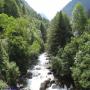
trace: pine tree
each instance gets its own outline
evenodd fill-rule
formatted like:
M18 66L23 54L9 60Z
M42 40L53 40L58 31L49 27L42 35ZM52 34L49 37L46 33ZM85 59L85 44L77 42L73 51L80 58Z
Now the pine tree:
M45 44L46 40L46 30L44 25L42 24L44 23L41 23L40 28L41 32L41 36Z
M48 34L48 42L47 40L48 44L48 52L53 55L56 55L58 51L58 50L61 46L63 48L68 40L69 40L70 36L70 30L71 28L70 27L69 20L65 14L62 14L62 12L58 12L54 19L52 21L48 31L49 31Z
M75 8L73 10L72 15L73 13L72 20L72 29L74 33L75 36L80 35L82 34L85 29L85 26L87 21L85 11L83 7L79 2L78 4L76 4Z

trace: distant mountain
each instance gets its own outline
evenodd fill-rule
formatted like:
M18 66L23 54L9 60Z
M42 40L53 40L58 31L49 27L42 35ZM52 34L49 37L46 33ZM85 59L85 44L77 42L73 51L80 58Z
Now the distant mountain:
M69 2L62 10L63 11L69 16L73 15L72 14L72 11L74 7L77 3L80 3L84 6L85 10L89 12L90 10L90 0L73 0Z

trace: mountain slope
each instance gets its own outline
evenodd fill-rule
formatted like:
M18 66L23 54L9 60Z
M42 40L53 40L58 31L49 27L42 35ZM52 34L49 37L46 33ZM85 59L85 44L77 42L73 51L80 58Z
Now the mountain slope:
M32 9L25 0L0 0L0 13L4 13L10 16L18 17L26 15L32 17L42 20L42 18L39 13L38 15L37 12Z
M90 0L73 0L65 6L62 10L63 11L69 16L73 15L72 14L72 11L74 7L77 3L81 3L85 8L86 11L90 11Z

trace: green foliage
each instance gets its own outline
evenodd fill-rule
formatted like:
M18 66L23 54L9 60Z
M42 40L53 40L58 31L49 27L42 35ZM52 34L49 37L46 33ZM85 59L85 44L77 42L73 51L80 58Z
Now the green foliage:
M90 30L90 19L87 20L87 25L85 27L86 32L88 32L89 34Z
M59 12L52 21L48 31L48 42L47 40L48 46L48 52L53 55L56 55L58 51L58 50L60 47L64 47L65 45L69 40L71 35L70 32L71 30L69 20L67 16L61 12Z
M54 73L56 76L60 76L60 75L62 68L62 60L61 59L57 57L53 57L51 62L52 64L52 68L54 72Z
M16 64L15 62L4 61L4 65L6 66L3 67L2 74L3 75L5 80L9 86L16 86L17 80L20 74L19 69Z
M33 53L34 52L38 54L40 50L41 47L40 46L37 41L34 41L30 48L32 48L29 50Z
M89 90L90 88L90 30L90 22L89 18L87 21L87 17L85 12L83 6L80 6L82 5L78 3L75 7L73 11L73 17L72 15L71 25L74 35L79 37L71 37L71 40L69 35L71 35L70 30L71 30L70 26L69 21L66 15L61 13L58 13L55 17L51 22L51 24L49 28L48 43L47 42L48 51L50 56L52 67L52 71L53 69L54 73L59 79L62 84L62 81L65 85L68 82L69 85L69 81L75 86L76 90ZM74 84L73 82L74 80Z
M29 60L28 61L29 57L28 50L28 45L26 41L24 41L22 37L18 36L20 37L14 37L10 38L8 42L9 44L9 54L10 60L14 60L19 67L21 72L24 73L26 73L27 69L29 62L28 64Z
M89 46L90 42L90 33L89 35L86 31L86 33L84 33L79 37L74 37L72 38L70 43L67 44L64 48L65 49L60 48L58 53L56 57L53 59L52 60L53 64L52 62L52 69L54 69L55 73L59 76L57 77L66 76L72 75L75 82L76 87L80 89L80 88L84 88L88 89L90 86L90 82L89 77L90 79L90 72L89 74L90 68L90 45Z
M0 90L4 90L3 89L8 87L8 86L4 81L0 80Z
M27 69L31 67L33 64L37 62L37 58L40 52L44 51L44 43L42 38L41 35L43 36L41 31L40 30L40 26L42 22L46 29L48 27L48 23L49 21L47 19L43 18L38 14L27 4L25 0L0 0L0 90L3 88L7 87L6 86L10 87L11 86L16 86L18 79L18 77L26 74L27 73Z
M0 46L1 44L0 49L0 71L1 75L0 80L4 80L9 86L16 86L17 80L21 73L21 75L22 75L27 73L27 69L30 68L33 63L33 62L37 62L36 60L39 54L43 49L44 45L43 45L44 43L41 37L41 35L40 30L38 30L33 21L33 19L30 19L30 21L26 19L21 17L16 19L13 17L11 16L10 18L8 15L4 14L0 14Z
M43 24L41 22L40 28L41 32L41 36L45 44L46 40L46 30Z
M0 41L0 72L2 77L0 79L2 79L7 82L7 84L11 86L14 85L15 86L16 85L16 81L18 78L19 74L19 70L15 63L14 62L10 62L9 59L9 57L7 51L7 43L6 45L7 42L3 39L1 40Z
M90 55L82 52L83 51L78 52L76 55L75 62L75 66L73 66L72 70L73 74L72 75L75 81L75 84L80 87L85 88L90 88L90 79L89 81L90 75Z
M6 0L4 6L4 13L8 14L10 16L19 17L19 7L17 5L16 0L7 0L9 1ZM12 8L11 9L11 7L12 7Z
M76 39L72 39L72 41L64 47L64 49L61 55L58 53L60 55L58 55L62 60L63 64L62 69L63 67L62 71L64 75L69 75L70 73L70 67L73 65L74 61L74 57L78 49L78 44L79 44ZM61 52L60 51L60 53L61 53ZM64 71L64 69L65 69L65 70Z
M9 1L5 0L0 0L0 14L3 13L8 14L6 15L17 17L22 17L20 16L27 18L28 17L33 19L37 21L37 20L44 23L47 28L48 25L49 20L48 22L48 20L40 16L40 14L36 14L38 13L32 9L27 3L25 0L7 0Z
M90 50L90 34L84 33L86 34L82 35L81 40L83 37L84 41L82 45L80 45L79 50L76 54L75 59L74 66L72 68L72 75L74 79L77 86L84 88L90 88L90 79L89 81L90 77L90 52L89 54Z
M0 13L1 13L5 10L3 9L4 7L4 0L0 0Z
M85 30L85 26L87 22L87 19L84 8L83 7L79 2L78 5L77 3L74 9L72 15L73 13L72 18L72 29L74 33L75 36L81 35Z

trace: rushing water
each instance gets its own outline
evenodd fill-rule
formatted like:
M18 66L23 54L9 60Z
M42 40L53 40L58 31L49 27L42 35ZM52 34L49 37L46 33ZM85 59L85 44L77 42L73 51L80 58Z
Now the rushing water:
M40 90L41 83L43 83L45 80L51 79L51 80L54 80L54 77L53 74L48 74L50 71L49 69L47 69L47 64L48 64L49 60L47 60L47 56L46 53L41 54L38 59L39 61L38 64L36 66L34 66L34 68L32 70L29 71L32 73L32 78L31 79L29 79L27 81L28 82L27 88L28 88L28 90L30 89L30 90ZM55 86L55 84L50 85L52 86L46 89L46 90L67 90L66 87L64 89L59 87L58 85ZM55 87L54 86L55 86Z

